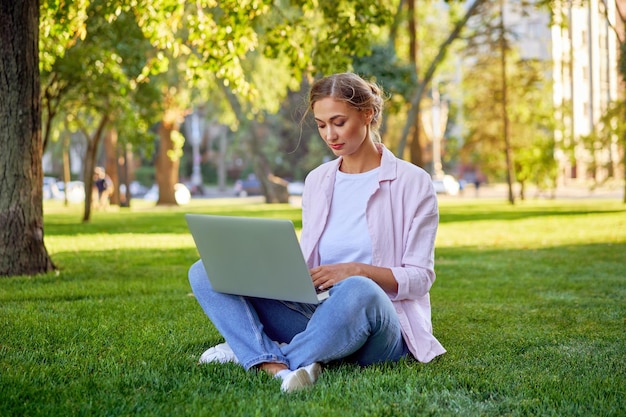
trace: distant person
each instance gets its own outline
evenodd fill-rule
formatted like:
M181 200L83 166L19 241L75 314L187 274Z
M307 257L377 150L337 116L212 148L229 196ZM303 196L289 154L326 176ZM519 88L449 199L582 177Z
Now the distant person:
M94 186L96 190L94 197L97 195L97 199L95 199L94 203L95 207L102 209L107 209L110 204L110 196L113 190L113 184L110 178L106 174L105 170L101 167L96 167L94 171Z
M434 245L438 224L437 198L429 175L420 168L397 158L381 144L378 130L382 118L383 94L379 87L351 73L341 73L324 78L314 83L309 93L309 109L313 114L321 138L338 158L323 164L311 172L306 179L303 195L301 247L315 287L330 290L330 297L318 305L313 305L225 294L213 290L200 260L189 269L189 280L195 297L226 342L210 348L200 356L200 362L235 362L247 369L262 370L280 379L282 391L290 392L314 385L324 364L341 361L367 365L413 357L422 362L428 362L446 351L432 334L429 291L435 279L434 264Z

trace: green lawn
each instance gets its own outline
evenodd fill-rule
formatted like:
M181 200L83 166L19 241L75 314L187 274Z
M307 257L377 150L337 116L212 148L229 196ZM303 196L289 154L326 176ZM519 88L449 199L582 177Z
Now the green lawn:
M43 276L0 279L0 416L102 416L106 415L179 416L321 416L405 416L428 415L499 416L503 415L604 416L626 415L626 206L614 200L527 201L512 207L500 200L442 199L436 258L437 280L431 292L435 333L449 352L426 365L412 361L362 368L346 365L327 368L313 390L287 395L280 393L279 382L261 373L247 372L235 365L196 365L201 351L222 340L190 294L186 273L197 254L183 217L184 212L212 213L289 218L301 226L299 209L286 205L240 204L205 200L177 209L152 208L138 201L132 210L94 214L91 224L80 224L81 206L66 208L57 203L45 203L45 242L60 272Z

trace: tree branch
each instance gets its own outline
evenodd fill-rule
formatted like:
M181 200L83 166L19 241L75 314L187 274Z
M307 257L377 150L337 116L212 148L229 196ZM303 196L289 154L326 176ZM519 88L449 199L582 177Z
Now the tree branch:
M420 103L423 97L426 87L430 82L438 66L444 59L451 44L459 37L460 33L467 23L470 18L476 14L480 6L489 0L475 0L471 7L467 11L463 18L456 23L453 30L445 41L440 45L438 53L427 70L422 81L418 83L417 88L410 101L411 107L405 123L401 138L396 153L400 158L403 155L410 129L414 126L419 109Z

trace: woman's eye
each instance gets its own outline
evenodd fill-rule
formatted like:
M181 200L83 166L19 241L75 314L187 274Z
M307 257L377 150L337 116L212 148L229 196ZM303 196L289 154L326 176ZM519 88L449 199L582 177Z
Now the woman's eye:
M340 127L344 125L346 123L343 121L341 122L335 123L335 126Z
M323 125L317 125L318 129L322 129L326 126Z

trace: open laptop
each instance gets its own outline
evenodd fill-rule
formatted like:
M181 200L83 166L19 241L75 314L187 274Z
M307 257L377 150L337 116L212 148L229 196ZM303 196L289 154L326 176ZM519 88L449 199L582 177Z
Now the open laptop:
M185 217L213 289L218 292L314 304L318 304L329 296L329 291L318 293L315 289L298 241L293 223L289 220L191 214L186 214Z

